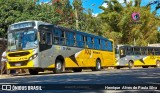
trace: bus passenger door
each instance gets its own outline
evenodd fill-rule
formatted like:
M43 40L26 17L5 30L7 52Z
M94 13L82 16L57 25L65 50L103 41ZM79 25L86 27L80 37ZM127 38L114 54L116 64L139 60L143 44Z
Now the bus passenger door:
M120 58L122 58L126 56L124 48L120 48L119 50Z
M43 25L39 26L40 33L40 37L39 50L40 51L39 54L39 58L40 66L45 68L53 64L53 60L52 55L53 57L52 44L52 30L53 26L50 26Z

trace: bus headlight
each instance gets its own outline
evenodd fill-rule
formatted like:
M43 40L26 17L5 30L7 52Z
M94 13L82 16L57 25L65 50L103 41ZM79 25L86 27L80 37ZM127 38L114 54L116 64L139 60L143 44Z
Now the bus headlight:
M29 62L30 61L34 59L38 56L38 53L37 53L33 55L29 58Z

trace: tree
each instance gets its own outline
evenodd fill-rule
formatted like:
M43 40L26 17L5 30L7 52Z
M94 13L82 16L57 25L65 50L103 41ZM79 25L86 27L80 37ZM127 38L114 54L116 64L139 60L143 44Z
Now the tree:
M83 10L84 8L82 6L82 1L80 0L74 0L72 4L73 4L75 13L76 23L76 29L78 30L79 29L80 30L82 28L79 28L79 23L81 22L79 22L82 18L81 14L82 15L83 14Z
M26 0L28 1L22 0L0 0L0 19L1 17L0 22L0 36L5 36L5 35L7 32L8 26L13 23L21 21L24 21L28 19L32 16L33 11L35 7L34 2L31 0Z
M155 15L155 14L150 12L150 7L142 7L140 6L141 2L141 0L135 0L134 4L134 6L132 1L127 3L126 0L124 0L125 6L123 6L116 0L109 0L111 1L106 1L108 4L108 8L101 7L99 7L105 11L98 16L103 20L102 27L102 31L105 32L106 36L106 37L114 39L114 40L116 43L117 44L121 43L122 44L134 44L134 39L137 45L146 45L149 43L156 43L158 39L154 36L157 36L158 31L157 30L159 21L158 21L156 16ZM131 16L134 12L136 12L140 14L140 20L136 21L133 20ZM138 22L140 22L140 24L134 24Z

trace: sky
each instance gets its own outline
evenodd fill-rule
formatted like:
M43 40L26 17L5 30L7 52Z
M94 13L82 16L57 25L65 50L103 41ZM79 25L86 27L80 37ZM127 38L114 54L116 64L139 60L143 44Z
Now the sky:
M90 8L91 9L93 10L93 14L96 15L102 12L103 12L100 8L99 10L99 6L103 5L103 6L107 7L107 5L103 3L105 1L103 0L82 0L83 4L83 6L86 10ZM145 6L146 5L150 2L159 1L160 3L160 0L142 0L141 6ZM153 11L156 5L157 4L152 4L151 7L151 11ZM51 0L49 0L38 0L41 2L47 2ZM157 15L160 15L160 8L157 12ZM121 3L122 3L125 1L123 0L117 0ZM73 1L74 0L70 0L71 4ZM131 0L127 0L128 2L131 1ZM133 1L135 0L132 0Z

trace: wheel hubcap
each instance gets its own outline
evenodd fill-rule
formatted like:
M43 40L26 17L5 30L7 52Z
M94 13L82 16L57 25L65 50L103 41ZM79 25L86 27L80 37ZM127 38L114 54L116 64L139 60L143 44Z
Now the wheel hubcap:
M57 63L57 69L60 70L61 68L61 63Z
M97 68L100 69L100 62L97 62Z
M160 62L157 62L157 66L159 67L160 66Z
M129 66L132 67L132 63L130 62L129 61Z

